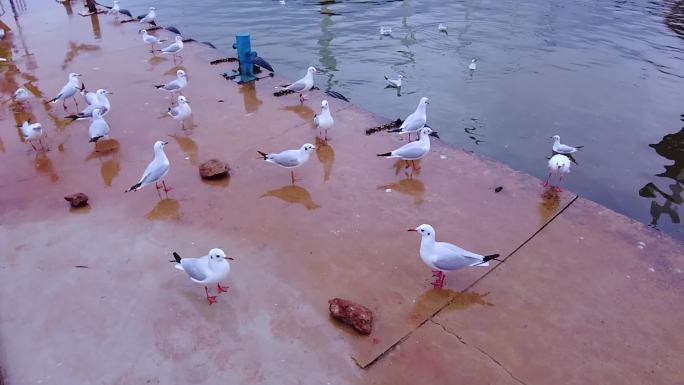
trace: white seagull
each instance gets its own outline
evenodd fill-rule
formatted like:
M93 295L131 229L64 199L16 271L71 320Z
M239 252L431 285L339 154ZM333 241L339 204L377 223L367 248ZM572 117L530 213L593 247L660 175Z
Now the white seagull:
M438 26L438 30L441 32L447 32L447 28L446 24L442 23L441 22Z
M78 104L75 96L80 88L78 82L78 78L82 75L75 73L70 73L68 77L68 82L64 85L60 91L57 96L50 100L49 103L55 103L58 101L62 101L64 110L66 110L65 100L69 98L73 98L76 106L78 109Z
M223 292L227 292L228 287L224 287L220 285L220 281L226 278L230 271L230 263L226 260L234 260L234 258L226 256L223 250L215 248L210 250L208 255L198 258L182 258L178 253L173 252L175 263L174 267L179 270L184 271L190 278L193 282L204 285L207 300L210 305L216 302L216 296L209 296L207 285L217 283L217 293Z
M555 135L550 138L554 139L553 149L553 153L554 152L558 154L571 154L576 152L580 149L584 147L582 146L575 146L575 147L563 144L561 144L559 135Z
M379 156L389 158L399 158L407 162L405 168L409 168L409 161L411 161L414 170L417 170L415 160L419 160L427 155L430 149L430 140L429 135L434 132L428 127L423 127L420 131L420 139L417 141L413 141L406 144L393 151L376 155Z
M147 15L140 19L139 23L149 23L154 24L154 22L156 18L155 7L150 7Z
M180 120L184 129L184 121L191 116L192 112L191 108L188 101L183 95L177 97L178 105L175 107L168 109L168 115L172 117L175 120Z
M426 110L426 105L429 104L427 97L422 97L415 111L406 118L400 127L399 133L404 134L409 133L409 142L410 140L410 133L418 133L425 125L427 121Z
M102 116L106 115L111 109L111 105L106 95L108 94L112 94L111 92L105 89L99 89L94 93L85 91L84 97L86 101L90 103L85 109L80 112L76 114L65 117L74 120L79 120L86 119L92 117L93 112L95 109L99 109Z
M392 29L391 27L381 26L380 29L380 34L384 36L388 36L392 33Z
M151 50L154 50L154 45L156 44L160 44L165 41L165 40L157 38L156 36L149 34L147 30L145 29L141 29L140 32L142 35L142 39L144 43L152 45L151 46Z
M302 165L308 161L312 152L316 148L313 144L306 143L296 150L286 150L279 153L273 153L269 154L259 151L257 151L265 161L279 166L285 168L293 169ZM294 184L296 180L294 170L291 170L291 174L292 184Z
M471 72L476 70L477 69L477 65L476 63L477 59L472 59L471 62L468 67Z
M395 79L390 78L387 76L384 77L390 87L401 88L402 84L403 75L399 74L397 78Z
M110 131L110 128L108 124L104 119L101 114L101 110L96 108L92 113L92 121L89 127L89 142L96 142L100 139L108 135Z
M314 115L314 122L316 126L320 131L324 131L325 133L324 137L324 141L328 141L327 135L328 129L332 128L334 124L334 120L330 112L328 100L323 100L321 104L321 113L317 115ZM323 132L320 132L321 136L322 136Z
M28 100L30 96L28 92L25 88L21 87L20 87L14 92L13 97L15 101L23 111L24 106L24 102L28 101Z
M177 70L177 78L174 80L162 85L155 85L156 88L174 94L180 92L187 84L187 77L186 73L182 70Z
M136 191L150 184L155 183L155 187L157 188L157 193L162 187L166 193L172 189L167 188L163 179L168 173L170 165L169 161L163 149L169 142L157 141L154 145L154 158L148 165L138 183L135 184L124 192ZM162 185L157 184L161 179Z
M120 11L120 7L119 2L118 0L114 0L112 8L110 8L107 12L108 15L118 15Z
M555 154L548 162L549 174L546 181L543 185L545 187L549 186L549 181L552 174L556 174L559 175L559 179L558 186L556 186L556 191L561 192L560 183L562 182L563 176L571 171L571 163L570 159L566 156L561 154Z
M291 84L287 86L275 87L278 88L282 88L285 90L289 90L299 93L300 98L300 102L302 102L306 99L306 95L303 95L303 92L307 92L313 88L314 84L313 74L317 72L316 68L311 66L312 67L308 67L306 75L302 78Z
M161 52L164 54L171 54L175 57L183 48L183 39L181 36L177 35L175 38L175 42L159 50L156 51Z
M500 254L495 254L484 256L468 251L450 243L442 242L436 242L434 228L428 224L423 224L413 229L407 230L417 232L421 235L420 256L424 263L433 269L433 276L437 279L431 284L436 288L442 288L444 285L445 276L444 272L452 271L473 266L489 266L488 261L498 258Z
M25 121L20 128L24 140L30 143L34 150L37 150L33 143L36 139L40 144L42 150L44 147L42 142L42 138L46 135L45 134L40 123L35 123L31 124L30 121Z

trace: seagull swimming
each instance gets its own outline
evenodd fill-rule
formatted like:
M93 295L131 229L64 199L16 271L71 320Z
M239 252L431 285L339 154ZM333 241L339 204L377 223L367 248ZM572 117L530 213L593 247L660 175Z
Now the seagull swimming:
M570 159L566 156L561 154L555 154L548 162L549 174L546 181L543 185L545 187L549 186L549 181L552 174L556 174L559 175L559 179L558 186L556 186L556 191L561 192L560 183L562 182L563 176L571 171L571 163Z
M468 67L471 72L476 70L477 69L477 65L476 63L477 59L472 59L471 62Z
M220 281L226 278L230 271L230 263L226 260L234 260L234 258L226 256L223 250L215 248L209 251L208 255L198 258L182 258L178 253L173 252L175 263L174 267L179 270L184 271L190 278L193 282L204 285L207 300L210 305L216 302L216 296L209 296L207 285L217 283L217 293L223 292L227 292L228 287L224 287L220 285Z
M65 101L69 98L73 98L76 106L78 109L78 104L75 96L80 88L78 83L78 79L81 75L77 73L70 73L68 77L68 82L64 85L60 91L57 96L50 100L49 103L55 103L61 100L65 111L66 109Z
M425 125L427 121L426 110L426 105L429 104L427 97L422 97L415 111L406 118L400 127L399 133L404 134L409 133L409 142L410 140L410 134L419 132Z
M191 116L192 112L191 108L188 101L184 96L180 95L177 99L178 103L176 107L168 109L168 115L172 117L175 120L180 120L184 129L184 121Z
M149 10L148 14L146 15L141 19L140 19L139 23L147 23L154 24L154 22L156 18L155 7L150 7Z
M392 29L391 27L381 26L380 29L380 34L384 36L388 36L392 33Z
M273 153L269 154L259 151L257 151L265 161L279 166L285 168L293 169L302 165L308 161L312 152L317 148L313 144L306 143L296 150L286 150L279 153ZM291 170L291 174L292 184L294 184L296 180L294 170Z
M428 224L423 224L415 228L407 230L417 232L421 235L420 256L424 263L434 270L432 272L436 280L431 284L436 288L442 288L444 285L445 276L444 272L451 271L473 266L489 266L488 261L496 259L500 254L495 254L483 256L466 250L450 243L442 242L436 242L434 228Z
M89 142L96 142L100 139L108 135L110 131L110 128L108 124L102 116L100 109L97 108L92 111L92 121L89 127Z
M159 50L156 51L161 52L164 54L170 54L174 55L174 58L183 48L183 39L182 37L177 35L175 38L175 42L166 47L163 48Z
M162 85L155 85L156 88L167 92L174 93L180 92L187 84L187 77L186 73L182 70L178 70L176 74L177 74L177 78L174 80Z
M300 98L300 102L302 102L306 99L306 95L303 95L303 92L307 92L313 88L314 84L313 74L317 72L316 68L311 66L312 67L308 67L306 75L302 78L291 84L287 86L275 87L278 88L284 88L284 90L290 90L299 93Z
M559 135L555 135L550 138L554 139L554 143L552 148L554 153L561 154L571 154L576 152L580 150L579 149L583 148L583 146L575 146L575 147L563 144L560 143L560 137Z
M438 31L443 32L447 32L447 28L446 24L442 23L441 22L438 26Z
M387 82L388 82L389 86L397 88L401 88L402 84L403 75L399 74L397 78L395 79L390 78L387 76L384 77Z
M158 193L160 188L163 188L166 193L172 189L167 188L163 179L168 173L170 165L169 161L163 149L169 142L157 141L154 145L154 158L148 165L138 183L135 184L124 192L136 191L150 184L155 183L156 188ZM162 186L157 183L160 179L162 182Z
M67 116L66 118L74 120L79 120L86 119L92 117L93 111L96 109L100 109L101 115L103 116L107 114L111 109L111 105L106 95L112 93L105 89L99 89L94 93L85 91L85 95L86 101L94 103L89 104L85 109L80 112L76 114Z
M36 139L40 144L42 150L43 148L42 138L46 135L45 134L40 123L35 123L31 124L30 121L25 121L20 127L22 135L25 141L30 143L34 150L37 150L33 143Z
M419 160L427 155L430 149L430 140L429 136L433 133L432 129L428 127L423 127L420 131L420 139L417 141L413 141L406 144L393 151L376 155L379 156L389 158L399 158L406 161L406 168L409 168L409 161L411 161L414 170L416 170L415 160Z
M150 44L151 48L151 50L154 50L154 45L156 44L160 44L167 40L160 39L153 35L149 34L147 30L145 29L141 29L140 32L142 35L142 39L144 43L149 44Z
M334 124L334 120L330 112L328 100L323 100L321 104L321 113L317 115L314 115L314 122L316 126L320 131L324 130L325 134L324 137L324 141L328 141L327 135L328 129L332 128Z

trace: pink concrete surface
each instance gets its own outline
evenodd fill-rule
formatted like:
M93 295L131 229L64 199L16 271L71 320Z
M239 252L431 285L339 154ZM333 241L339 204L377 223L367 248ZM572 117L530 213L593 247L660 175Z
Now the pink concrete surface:
M498 309L500 293L475 289L516 265L520 252L560 218L576 197L542 189L538 180L490 160L435 142L419 173L407 175L400 164L375 156L402 144L401 139L385 132L366 137L364 130L387 120L315 91L302 106L295 95L273 98L274 86L288 81L277 77L241 87L218 76L236 65L231 63L212 66L207 62L227 55L197 43L186 43L181 64L150 54L137 33L138 23L120 24L109 16L67 16L62 5L52 3L44 7L30 7L0 45L0 53L12 51L12 61L0 66L0 92L8 96L21 84L37 95L22 113L4 98L0 110L4 130L0 131L0 243L6 251L0 263L0 366L5 383L101 384L275 384L417 383L409 371L425 372L435 365L444 368L444 376L455 371L450 357L462 357L464 383L509 382L507 374L428 320L450 303L439 315L446 326L453 306L469 311ZM80 72L87 87L112 90L112 110L106 117L119 150L101 154L88 143L87 122L68 123L60 105L44 105L62 85L69 71ZM405 230L425 222L436 226L439 238L484 253L501 253L507 263L448 274L445 290L432 290L429 270L418 258L419 237ZM236 259L226 284L232 289L208 307L201 288L168 263L173 250L184 256L203 256L211 247L220 247ZM169 140L166 151L172 166L166 181L173 190L161 201L152 187L124 195L151 159L154 140ZM349 298L374 310L376 320L372 336L360 336L329 318L327 300L333 297ZM172 99L151 86L172 79L178 67L187 71L190 85L183 91L194 111L192 128L186 131L164 114ZM288 171L260 161L256 152L296 148L307 141L319 146L314 157L296 172L302 181L291 186ZM29 117L44 124L50 151L37 153L21 141L15 125ZM336 122L329 145L316 140L312 117L326 97ZM233 170L229 180L205 183L198 175L197 165L210 157L227 161ZM81 191L91 196L88 209L70 210L62 196ZM586 270L586 266L571 264L551 277L559 283ZM494 347L505 350L515 341L502 326ZM403 344L424 340L429 350L402 350ZM529 280L523 267L512 286ZM547 322L538 333L556 328ZM586 253L600 254L601 244ZM481 330L474 318L471 333ZM547 365L563 365L556 358ZM82 4L71 2L75 12Z

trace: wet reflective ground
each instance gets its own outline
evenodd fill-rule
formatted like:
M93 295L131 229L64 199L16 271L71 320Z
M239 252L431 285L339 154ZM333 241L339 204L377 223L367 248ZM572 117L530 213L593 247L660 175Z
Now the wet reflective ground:
M125 5L135 14L143 13L148 5L157 5L160 24L172 24L191 37L212 42L229 55L235 31L251 32L253 49L269 61L282 76L298 79L309 64L326 71L315 79L320 86L340 92L357 104L389 118L403 117L413 110L420 96L430 96L429 121L446 141L502 161L544 179L546 158L550 154L551 136L558 133L567 144L585 145L565 186L592 200L683 238L684 230L678 211L681 204L684 161L680 116L684 91L682 6L672 1L509 1L321 1L246 1L127 0ZM406 76L400 98L394 90L384 88L383 74ZM478 69L471 79L466 67L472 58L478 58ZM392 26L392 36L381 37L378 32L381 25ZM447 23L448 34L438 32L437 23Z

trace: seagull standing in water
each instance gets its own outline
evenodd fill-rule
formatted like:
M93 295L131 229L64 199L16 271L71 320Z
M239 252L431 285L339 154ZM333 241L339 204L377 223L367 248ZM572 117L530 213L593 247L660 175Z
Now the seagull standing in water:
M142 39L144 43L149 44L150 44L151 48L151 51L154 52L154 45L156 44L160 44L166 40L164 40L160 39L153 35L149 34L147 30L145 29L141 29L140 32L142 35Z
M178 103L176 107L172 108L169 108L168 113L174 120L180 120L184 129L184 121L190 117L192 113L189 103L185 97L181 95L177 99Z
M429 104L427 97L422 97L415 111L406 118L400 127L398 132L401 134L409 133L409 142L410 140L410 133L418 133L425 125L427 121L426 110L426 105Z
M40 144L42 149L44 149L42 139L45 135L45 134L40 123L35 123L31 124L30 120L24 122L20 128L23 137L26 142L30 143L33 149L37 150L33 143L36 139Z
M155 85L155 88L174 94L180 92L187 84L187 77L186 73L182 70L177 70L177 78L174 80L162 85Z
M436 236L434 228L428 224L423 224L413 229L407 230L417 232L421 235L420 256L423 262L431 268L433 275L436 279L432 284L435 288L441 288L444 286L445 272L452 271L468 267L481 266L485 267L489 265L488 261L496 259L500 254L495 254L484 256L468 251L450 243L442 242L436 242L435 237Z
M277 87L275 88L282 88L285 90L290 90L299 93L300 103L307 99L307 96L302 93L309 91L313 88L314 84L313 74L317 72L316 68L311 66L312 67L308 67L306 75L302 78L291 84L290 85Z
M175 42L166 47L163 48L159 50L156 51L161 52L164 54L171 54L175 57L182 51L183 47L183 41L182 37L177 35L175 38Z
M100 109L94 109L92 113L92 121L89 127L89 142L96 142L100 139L108 135L110 131L110 128L108 124L102 116Z
M281 167L291 169L291 176L292 184L294 184L296 180L294 169L306 163L309 159L311 154L316 148L313 144L306 143L296 150L286 150L279 153L274 153L268 154L261 151L257 151L262 158L267 162L277 165Z
M150 7L148 13L144 17L140 19L139 23L147 23L154 24L156 18L155 7Z
M328 134L328 129L332 128L334 124L334 120L330 112L328 100L323 100L321 104L322 105L320 114L314 116L314 122L317 128L321 131L325 131L324 141L328 141L327 132ZM323 132L320 132L320 136L323 136Z
M55 103L58 101L62 101L63 109L67 110L65 102L67 98L73 98L76 106L78 109L78 104L75 95L80 90L78 78L82 75L76 73L70 73L68 77L68 82L64 85L60 91L57 96L50 100L49 103Z
M159 193L159 189L163 188L165 192L172 190L165 185L164 177L168 174L170 165L169 161L163 149L169 142L157 141L154 145L154 158L148 165L139 181L124 192L136 191L150 184L154 183L158 193ZM162 186L157 182L162 181Z
M559 135L555 135L550 138L554 139L553 150L554 153L561 154L571 154L576 152L580 150L579 149L583 148L583 146L575 146L575 147L563 144L560 141L560 137Z
M378 156L389 158L399 158L406 161L406 168L409 168L409 162L410 160L414 170L417 170L415 161L420 159L426 156L430 149L430 140L429 136L434 132L428 127L423 127L420 132L420 139L417 141L410 142L393 151L381 154L378 154Z
M395 79L390 78L387 76L384 77L390 87L399 88L401 88L402 84L403 75L399 74L397 78Z
M571 163L570 159L566 156L561 154L555 154L548 162L548 166L549 174L546 181L543 185L543 187L547 187L549 185L549 181L552 174L556 174L559 175L559 179L558 186L556 186L556 191L561 192L560 183L562 182L563 176L571 171Z
M193 282L204 285L207 300L210 305L216 302L216 296L209 296L207 285L217 283L217 293L227 292L228 287L224 287L220 285L220 281L226 278L230 271L230 264L227 260L234 260L234 258L226 256L223 250L215 248L210 250L208 255L198 258L182 258L178 253L173 252L175 268L185 272Z

